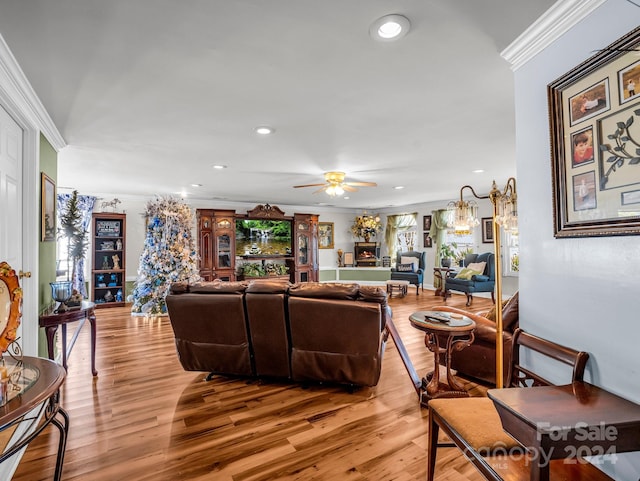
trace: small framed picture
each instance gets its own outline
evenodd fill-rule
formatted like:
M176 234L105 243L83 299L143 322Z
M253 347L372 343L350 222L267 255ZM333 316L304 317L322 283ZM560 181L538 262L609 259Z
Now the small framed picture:
M41 176L41 241L55 241L56 235L56 186L54 181L42 171Z
M423 242L424 248L432 248L433 246L432 238L429 236L428 232L425 232L423 235Z
M608 78L605 78L600 81L590 86L569 99L570 113L570 125L575 125L576 123L584 121L610 109L609 84Z
M334 223L330 222L318 222L318 243L320 249L334 249Z
M572 154L571 159L573 169L574 168L594 162L593 133L593 127L589 126L588 128L576 132L571 135L571 142Z
M482 243L494 243L493 230L493 218L491 217L481 218L482 230Z
M353 267L354 265L354 256L353 252L345 252L344 255L344 263L345 267Z
M431 215L426 215L424 216L423 217L423 231L429 231L431 227L432 217Z

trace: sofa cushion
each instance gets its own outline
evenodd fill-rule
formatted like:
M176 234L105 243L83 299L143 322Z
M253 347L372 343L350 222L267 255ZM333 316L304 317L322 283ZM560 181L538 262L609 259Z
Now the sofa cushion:
M236 293L240 294L245 292L248 284L241 282L230 282L215 280L214 281L198 282L190 286L189 291L192 293L214 294L225 293L223 294Z
M171 284L170 287L170 293L178 294L179 293L184 293L189 292L189 285L186 281L182 281L180 282L176 282Z
M290 285L288 281L284 280L280 281L276 280L263 280L259 281L251 281L248 286L246 290L247 293L286 293L288 290Z
M293 297L320 298L346 300L353 300L357 299L360 287L358 284L344 283L323 283L308 282L295 284L289 288L289 295Z
M460 270L455 277L457 279L461 279L470 280L474 275L478 275L482 273L482 271L475 270L467 267Z
M386 290L380 287L374 286L360 286L358 300L366 302L374 302L379 304L386 305L387 301L387 294Z
M516 323L518 322L519 316L518 301L519 292L516 292L510 299L502 302L502 310L503 330L513 331ZM484 316L485 318L495 322L496 318L496 308L494 305Z
M486 264L486 262L476 262L466 265L467 269L468 268L475 271L478 271L478 274L482 274L485 270Z
M417 257L409 256L401 256L400 260L400 264L412 264L413 266L413 271L416 271L419 267L419 260Z
M397 271L402 272L413 272L415 271L414 264L412 263L408 263L406 264L401 264L397 265Z
M504 307L502 316L503 320L503 329L505 330L514 331L515 325L519 319L519 291L517 291L511 298Z

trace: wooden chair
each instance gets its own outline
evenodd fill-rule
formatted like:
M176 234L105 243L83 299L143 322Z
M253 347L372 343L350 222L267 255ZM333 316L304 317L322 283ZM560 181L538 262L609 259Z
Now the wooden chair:
M437 448L457 446L474 465L486 479L498 481L502 479L485 458L496 453L523 453L524 449L520 444L503 430L501 421L491 399L484 397L467 398L436 399L429 401L429 426L427 452L427 481L434 481ZM513 336L513 357L507 386L525 388L533 386L551 385L552 383L521 365L519 359L521 346L572 367L571 382L583 380L584 369L589 356L586 352L578 351L568 348L517 329ZM440 428L454 442L438 444L438 436Z

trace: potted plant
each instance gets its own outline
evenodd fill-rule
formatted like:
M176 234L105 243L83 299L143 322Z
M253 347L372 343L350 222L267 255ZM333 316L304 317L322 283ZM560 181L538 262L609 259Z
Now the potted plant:
M250 277L262 277L266 275L266 272L261 263L245 263L242 267L242 273L245 278Z
M73 285L75 281L77 265L80 260L84 258L88 246L87 235L88 231L82 227L82 213L78 206L78 192L74 189L64 209L60 215L60 226L58 230L59 238L67 240L67 281L51 283L52 291L59 294L53 295L54 299L64 303L68 306L73 306L80 305L81 299L77 289L73 289ZM65 302L55 297L65 290L65 286L68 291L69 296ZM71 263L71 271L69 268L69 263ZM66 283L63 287L62 283Z
M468 248L462 249L456 252L455 256L455 260L457 264L461 267L464 267L464 262L467 255L473 253L473 249L469 247Z
M452 260L456 255L457 244L455 242L448 244L441 244L439 251L440 259L440 265L443 267L450 267Z

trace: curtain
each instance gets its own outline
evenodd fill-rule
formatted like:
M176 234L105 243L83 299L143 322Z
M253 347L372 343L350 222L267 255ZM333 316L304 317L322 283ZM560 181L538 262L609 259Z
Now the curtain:
M434 264L436 267L440 266L440 248L444 241L445 234L448 228L449 210L445 209L439 209L441 210L432 211L432 221L429 235L435 243L436 254ZM437 277L434 270L434 278L433 285L437 289L441 286L440 278Z
M84 230L88 231L91 221L93 208L97 198L93 196L78 195L77 199L78 203L78 208L82 214L81 225ZM83 298L87 298L87 294L84 271L84 258L77 260L75 267L75 278L71 280L73 289L77 289ZM57 211L58 215L66 210L71 194L57 194ZM66 273L68 277L74 269Z
M429 235L435 243L436 253L436 263L439 264L440 248L443 243L445 234L448 228L449 210L445 209L439 209L441 210L432 211L432 221Z
M387 246L391 260L395 260L397 249L397 237L398 231L404 231L416 226L417 213L407 214L391 215L387 216L387 221L385 233L385 242Z

